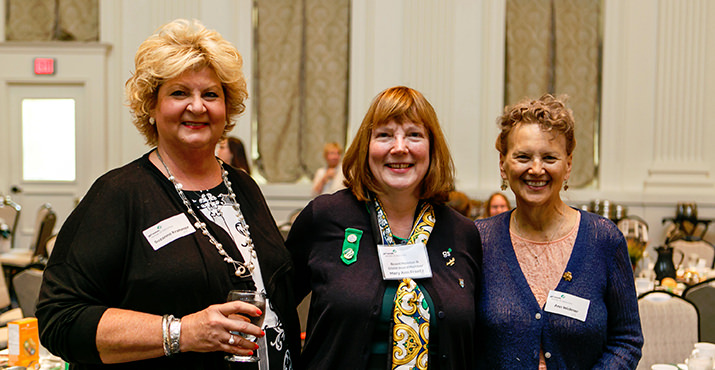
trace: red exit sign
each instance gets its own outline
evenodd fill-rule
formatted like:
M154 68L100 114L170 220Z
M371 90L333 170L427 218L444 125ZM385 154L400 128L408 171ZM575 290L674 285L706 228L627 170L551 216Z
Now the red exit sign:
M55 58L38 58L40 57L34 59L34 73L37 75L50 75L54 74L54 68Z

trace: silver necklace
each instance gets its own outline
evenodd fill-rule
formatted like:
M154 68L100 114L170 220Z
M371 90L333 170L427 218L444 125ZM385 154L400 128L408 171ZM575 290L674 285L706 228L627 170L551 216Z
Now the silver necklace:
M534 257L536 265L540 266L539 259L551 245L551 243L558 232L560 228L556 228L558 229L552 234L550 238L547 239L546 244L543 248L540 253L536 254L531 248L526 248L533 257ZM514 223L516 227L515 229L521 229L519 224L517 220L516 214L513 214L514 219Z
M550 245L550 241L548 241L547 244L538 255L534 253L531 249L527 248L529 251L533 256L535 260L536 265L538 266L540 265L539 261L539 257L544 254L546 250Z
M228 179L228 172L223 169L223 162L217 158L221 170L221 174L224 185L227 187L232 207L235 211L240 226L244 229L250 256L247 262L241 262L235 260L227 254L223 247L208 230L205 223L201 222L191 206L190 202L185 195L182 189L183 185L177 181L163 160L157 148L156 151L157 156L167 172L168 178L174 186L182 201L187 208L187 212L195 219L194 227L202 231L202 234L207 236L210 242L217 250L225 262L231 264L235 270L235 276L242 277L250 277L255 267L253 260L257 257L251 237L250 238L249 226L246 222L240 209L240 206L236 200L236 196L231 187L231 183Z

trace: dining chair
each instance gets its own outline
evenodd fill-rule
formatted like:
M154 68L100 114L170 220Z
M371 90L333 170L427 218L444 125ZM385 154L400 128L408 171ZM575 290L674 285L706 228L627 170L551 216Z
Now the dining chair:
M686 288L682 295L684 298L692 302L697 308L699 313L700 331L700 336L699 341L706 342L715 343L715 278L711 278Z
M686 299L666 291L650 291L638 297L638 304L644 341L642 352L642 357L636 369L650 369L652 364L661 363L682 363L690 354L694 344L698 341L699 335L698 310L694 304Z
M0 254L0 263L3 271L8 280L7 283L11 297L17 297L17 292L14 287L12 278L21 271L30 267L35 267L43 269L46 264L46 250L45 246L47 241L50 237L56 221L56 215L49 203L45 203L40 208L36 217L35 230L32 244L29 249L16 249Z
M283 223L278 225L279 230L282 235L284 240L286 239L289 233L293 223L302 210L302 208L299 208L294 210L290 213L287 221Z
M35 242L35 246L32 258L33 262L40 261L45 263L48 256L47 247L47 243L51 238L53 234L53 230L57 220L56 214L52 209L50 204L46 203L41 209L41 211L45 210L42 215L38 214L38 221L41 218L37 232Z
M2 271L2 266L0 266L0 311L3 311L0 314L0 349L4 349L8 347L8 339L9 333L7 324L12 321L19 320L26 317L20 307L13 308L10 292L10 288L6 282L5 275ZM38 291L38 297L39 295L39 289Z
M43 271L36 268L29 268L20 272L13 277L13 285L16 292L18 305L19 305L24 317L34 317L35 315L42 279Z
M0 313L0 327L6 326L8 322L20 319L24 317L20 308L13 308L10 294L10 290L5 278L5 274L0 272Z
M9 334L7 324L11 321L18 320L23 318L22 310L19 308L12 308L11 299L8 286L6 282L4 273L0 272L0 311L5 310L0 315L0 349L5 349L8 345L8 336Z
M674 240L669 242L668 245L684 253L686 257L696 256L696 257L705 259L707 268L713 268L715 264L715 246L710 242L696 236L692 236L681 239Z
M9 248L11 249L14 247L16 231L22 207L7 197L0 200L0 219L7 227L9 242Z
M45 247L48 260L52 252L53 251L57 236L57 234L53 234L47 241Z
M56 214L49 203L44 203L38 211L35 224L35 229L31 245L29 249L17 249L0 254L0 262L8 269L22 269L26 268L35 262L40 261L47 257L46 246L47 241L51 237L56 221Z

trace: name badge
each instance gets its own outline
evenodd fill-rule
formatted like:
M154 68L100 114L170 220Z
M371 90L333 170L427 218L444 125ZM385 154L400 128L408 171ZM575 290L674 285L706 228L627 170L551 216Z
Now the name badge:
M150 227L143 231L143 234L154 250L158 250L164 246L177 239L195 232L196 231L194 227L183 212L164 220Z
M406 278L412 278L412 279L433 277L425 244L423 243L394 246L396 245L377 245L382 273L384 280L398 280Z
M544 309L545 311L573 318L585 322L590 302L589 300L581 298L577 296L553 290L550 290Z

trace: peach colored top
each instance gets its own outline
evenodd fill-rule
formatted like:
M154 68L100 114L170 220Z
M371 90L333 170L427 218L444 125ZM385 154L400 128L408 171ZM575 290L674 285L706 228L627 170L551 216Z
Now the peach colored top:
M574 227L564 236L556 240L545 242L532 241L521 237L510 231L513 248L522 271L540 307L544 307L548 296L548 292L556 288L563 275L571 255L577 234L581 216L579 212ZM542 349L540 356L539 370L547 369Z

